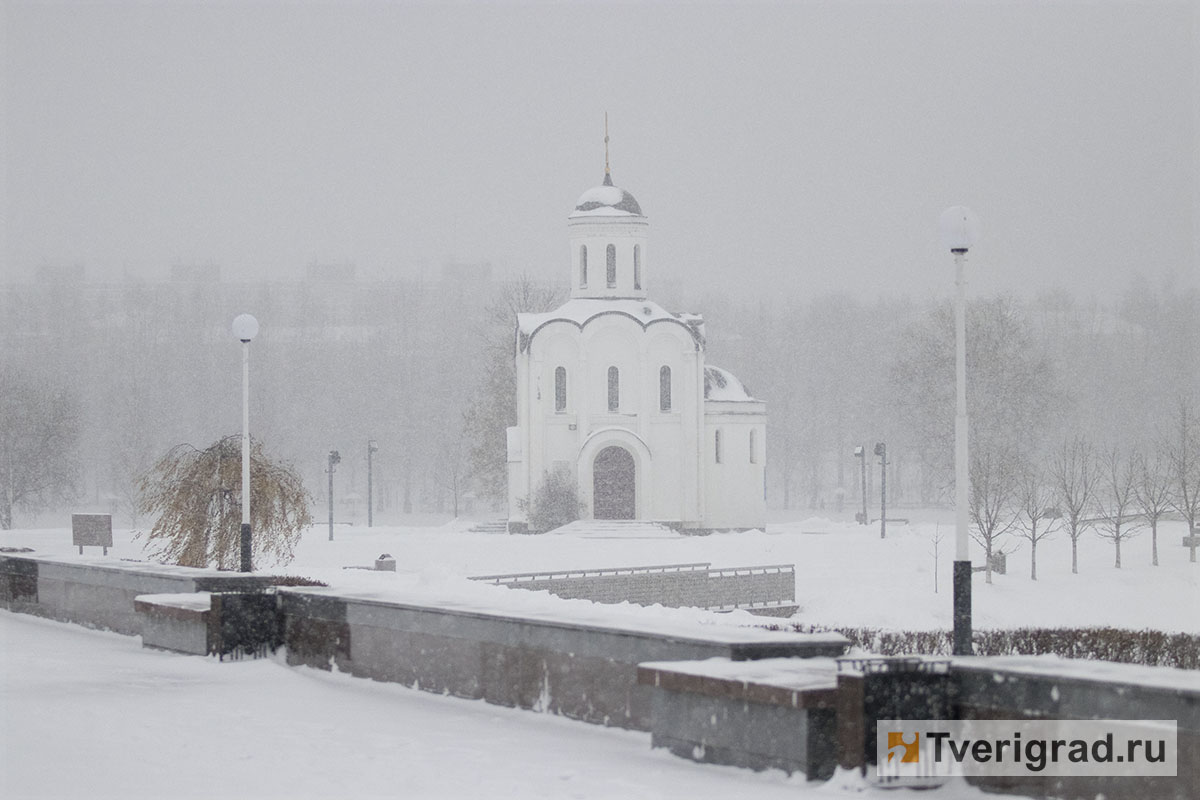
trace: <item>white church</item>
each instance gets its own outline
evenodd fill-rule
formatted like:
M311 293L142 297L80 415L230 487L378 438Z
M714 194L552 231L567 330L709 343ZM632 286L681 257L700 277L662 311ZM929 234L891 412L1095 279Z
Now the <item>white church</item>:
M705 330L701 316L670 313L646 297L650 266L647 243L649 223L634 195L613 185L607 164L603 184L585 192L568 218L571 299L549 313L518 315L516 337L517 425L508 429L508 469L509 531L524 532L529 526L522 504L551 472L562 472L577 482L584 519L657 521L689 532L759 528L765 525L764 470L766 447L766 410L731 373L705 363Z

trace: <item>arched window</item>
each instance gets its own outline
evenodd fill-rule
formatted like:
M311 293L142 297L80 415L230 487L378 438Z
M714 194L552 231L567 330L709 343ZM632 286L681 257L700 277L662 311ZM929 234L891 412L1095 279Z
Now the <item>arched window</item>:
M581 245L580 249L579 272L579 284L580 288L587 288L587 249L586 245Z
M720 429L715 431L714 448L715 463L719 464L722 463L722 437Z
M614 244L608 244L606 251L606 280L608 289L616 287L616 249Z
M555 369L555 412L565 412L567 403L567 394L566 371L565 367L560 366Z
M641 283L641 272L640 245L635 245L633 250L634 270L634 289L639 290L642 288Z
M757 431L753 429L749 433L749 460L751 464L758 464L757 441Z
M609 412L615 412L619 411L620 401L619 376L619 369L615 366L610 366L608 369L607 403Z
M665 412L671 411L672 400L671 393L671 367L663 365L660 369L660 411Z

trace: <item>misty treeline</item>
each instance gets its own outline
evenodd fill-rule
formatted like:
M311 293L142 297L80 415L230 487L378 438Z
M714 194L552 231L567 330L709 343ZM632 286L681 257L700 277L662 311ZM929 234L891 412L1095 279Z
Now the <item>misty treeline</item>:
M114 512L125 524L138 523L139 479L177 444L202 448L241 429L242 346L231 333L232 318L245 311L257 316L261 330L250 346L251 435L273 456L293 464L322 508L327 499L325 471L331 449L341 452L333 483L337 520L365 515L368 441L374 440L373 489L376 509L396 511L454 510L455 496L463 498L469 444L465 438L462 412L480 377L482 358L474 328L494 287L463 280L370 282L313 280L285 283L164 282L122 284L53 283L11 284L0 289L0 375L9 383L71 399L65 411L5 390L0 397L0 435L25 441L26 419L52 412L71 424L54 448L33 440L18 448L4 438L0 470L6 487L15 482L14 506L33 524L39 511L80 508ZM54 455L49 467L55 478L21 492L31 467Z
M1154 538L1153 559L1158 564L1157 524L1170 513L1195 527L1200 498L1200 294L1137 281L1111 302L1086 301L1060 290L1025 301L1008 295L972 299L966 312L969 433L969 505L973 537L985 552L987 580L991 581L991 556L1026 547L1034 580L1038 543L1060 532L1071 539L1075 572L1080 541L1097 535L1113 545L1115 566L1121 567L1121 543L1148 529ZM712 300L707 311L710 362L731 366L769 407L768 495L776 506L837 511L861 508L865 481L869 515L879 516L881 467L874 444L886 443L888 508L951 504L954 491L955 338L953 305L947 300L890 299L868 303L843 294L800 301L742 304ZM867 462L865 476L854 448L861 447Z
M0 394L0 525L14 507L32 523L40 511L72 507L111 511L136 524L138 480L173 446L203 446L241 429L241 347L230 331L231 320L242 311L256 314L262 329L251 345L251 432L271 454L294 464L319 505L326 503L328 453L340 451L333 484L337 519L365 518L368 440L376 443L371 481L379 514L503 510L505 490L505 427L515 423L514 314L551 309L566 297L558 282L489 281L483 271L432 281L315 280L264 284L211 282L7 284L1 291ZM1075 524L1079 531L1104 533L1116 545L1147 526L1148 475L1171 474L1172 452L1200 470L1196 441L1200 403L1200 299L1195 291L1136 281L1112 300L1098 301L1059 291L1029 299L986 297L971 300L967 321L973 488L971 502L981 544L1005 551L1034 517L1034 538L1073 527L1056 467L1069 447L1082 448L1091 484ZM864 447L869 511L878 516L879 459L871 455L877 442L887 443L888 508L946 504L953 498L954 316L948 301L895 298L867 301L845 294L810 297L782 292L776 297L742 301L730 296L660 298L668 307L705 314L709 363L732 370L768 408L767 495L772 507L849 512L862 506L860 445ZM1171 514L1197 499L1182 499L1168 479L1159 504Z

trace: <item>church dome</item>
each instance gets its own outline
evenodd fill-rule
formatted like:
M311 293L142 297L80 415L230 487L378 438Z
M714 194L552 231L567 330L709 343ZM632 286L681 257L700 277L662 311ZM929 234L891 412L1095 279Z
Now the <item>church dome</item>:
M643 216L640 206L635 198L627 191L613 185L610 175L606 173L603 184L589 189L581 195L570 218L593 216Z

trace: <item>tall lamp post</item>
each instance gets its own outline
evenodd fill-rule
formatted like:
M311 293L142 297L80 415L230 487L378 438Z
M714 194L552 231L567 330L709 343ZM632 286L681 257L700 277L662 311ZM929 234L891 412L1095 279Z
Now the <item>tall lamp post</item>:
M956 386L955 455L956 542L953 581L953 615L954 621L953 654L969 656L972 652L971 565L968 549L968 420L966 400L965 289L964 266L967 252L978 238L979 224L974 214L962 205L945 209L939 220L939 231L943 245L953 253L955 262Z
M863 526L869 524L869 519L867 505L868 501L867 494L867 468L866 461L865 446L857 446L854 451L854 456L860 459L861 475L861 481L860 485L861 493L862 509L860 522Z
M374 439L368 441L367 451L368 479L368 488L367 500L368 510L368 527L373 527L373 454L379 450Z
M874 454L880 458L881 480L881 526L880 528L881 538L886 538L886 484L887 468L886 443L876 443L874 450Z
M341 460L338 450L330 450L328 456L328 464L327 468L328 478L328 535L329 541L334 541L334 509L333 486L333 478L335 467Z
M242 457L242 520L240 532L240 568L242 572L252 572L252 537L250 507L251 500L250 479L249 395L249 343L258 334L259 326L255 317L249 314L241 314L235 318L232 324L232 330L236 338L242 342L243 357Z

